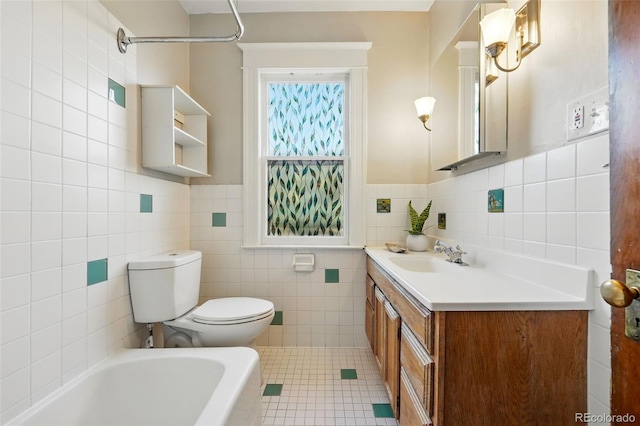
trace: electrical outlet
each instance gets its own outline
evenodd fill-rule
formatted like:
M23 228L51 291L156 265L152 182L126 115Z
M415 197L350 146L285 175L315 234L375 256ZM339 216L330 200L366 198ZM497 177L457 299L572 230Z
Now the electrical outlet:
M571 130L575 130L583 128L584 124L584 108L583 104L573 108L571 113L573 118Z
M606 87L572 102L567 105L567 140L571 141L608 130L609 126L609 111L608 88Z

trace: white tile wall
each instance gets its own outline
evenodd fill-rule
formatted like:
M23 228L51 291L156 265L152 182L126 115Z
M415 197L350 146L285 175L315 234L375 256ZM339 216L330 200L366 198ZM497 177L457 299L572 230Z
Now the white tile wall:
M0 153L0 226L2 234L0 249L0 423L4 423L105 357L116 348L138 346L140 338L137 326L132 319L125 265L131 259L165 250L189 247L189 186L137 174L137 88L135 47L123 56L115 50L114 33L119 24L97 0L55 1L0 1L1 38ZM108 258L108 281L87 287L87 261ZM127 111L107 100L107 83L108 76L127 87ZM154 213L139 213L139 193L151 194L154 198Z
M242 249L242 185L198 185L191 187L191 248L203 251L203 265L200 297L204 300L214 297L237 296L250 296L263 298L273 302L277 311L283 311L283 326L271 325L266 332L257 339L257 344L263 346L363 347L368 344L364 333L365 279L365 258L362 250L297 250L299 252L311 252L315 254L316 268L312 273L293 272L292 267L292 257L296 250L268 249ZM325 283L325 272L326 268L339 269L339 283ZM226 227L212 227L212 215L214 213L226 213Z
M589 313L588 387L590 412L609 413L610 365L609 345L610 309L598 295L597 286L609 277L609 170L601 166L609 162L607 133L567 146L476 172L428 185L428 198L433 200L432 216L442 211L447 213L447 230L429 229L433 235L460 243L463 248L465 243L496 248L588 267L594 270L594 291L595 309ZM487 189L497 188L503 180L505 210L503 214L487 213Z
M273 346L366 346L364 331L364 254L357 251L315 250L318 269L315 273L301 274L290 271L292 250L242 250L242 186L186 186L137 174L137 90L135 46L125 56L118 53L112 36L119 24L97 0L6 1L0 2L1 81L0 112L0 206L2 238L0 248L0 423L9 420L119 347L138 345L137 329L131 315L126 274L127 260L167 249L190 247L204 251L201 298L242 295L269 298L284 312L284 326L271 326L257 344ZM464 244L468 243L564 261L594 268L594 285L609 277L608 173L601 165L608 162L608 137L603 135L576 144L428 185L367 185L367 245L379 246L388 241L404 242L409 199L419 211L434 199L430 224L435 224L438 212L447 212L447 231L430 228L430 233ZM608 351L609 307L596 297L596 309L589 314L589 409L593 412L608 412L610 365ZM86 261L109 258L109 281L86 287ZM109 102L106 97L108 76L127 86L127 112ZM505 188L505 214L487 214L487 189ZM139 193L154 195L154 214L139 214ZM211 212L227 212L227 227L211 228ZM323 283L325 268L340 269L340 284ZM376 198L391 198L391 214L376 214Z

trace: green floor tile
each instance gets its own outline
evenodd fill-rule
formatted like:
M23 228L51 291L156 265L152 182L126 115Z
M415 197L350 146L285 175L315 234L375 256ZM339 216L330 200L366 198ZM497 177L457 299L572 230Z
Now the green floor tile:
M394 414L393 412L390 404L372 404L375 418L394 418Z
M357 373L355 369L341 369L341 379L348 379L352 380L353 379L357 379Z
M281 384L267 384L264 389L263 396L280 396L281 394L283 385Z

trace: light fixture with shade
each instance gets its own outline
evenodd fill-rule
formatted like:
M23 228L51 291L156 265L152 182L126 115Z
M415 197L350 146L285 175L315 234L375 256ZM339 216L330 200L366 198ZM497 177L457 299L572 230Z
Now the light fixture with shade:
M431 97L422 97L415 100L415 105L418 118L422 121L423 125L426 130L431 131L431 130L426 124L432 114L435 102L436 102L435 98Z
M512 72L520 66L522 59L540 44L539 35L539 0L529 0L517 13L509 8L504 8L485 15L480 24L485 49L497 68L504 72ZM514 67L503 66L498 62L498 58L508 47L514 27L516 31L516 42L519 44L515 47L516 63Z

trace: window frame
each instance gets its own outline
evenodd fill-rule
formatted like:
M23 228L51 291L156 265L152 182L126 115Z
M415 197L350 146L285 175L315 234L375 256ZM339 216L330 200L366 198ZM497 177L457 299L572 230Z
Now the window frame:
M243 53L243 248L293 247L362 248L366 239L365 208L364 188L366 171L365 167L366 149L366 55L372 43L238 43ZM344 193L345 205L344 209L345 237L303 236L298 237L282 236L268 236L266 226L267 203L266 160L263 154L268 140L268 113L264 108L268 102L267 81L283 80L283 75L294 73L293 80L301 77L312 79L316 73L325 76L344 76L345 96L349 105L345 105L345 132L349 140L345 147L344 166L345 180ZM257 219L255 212L260 212Z

